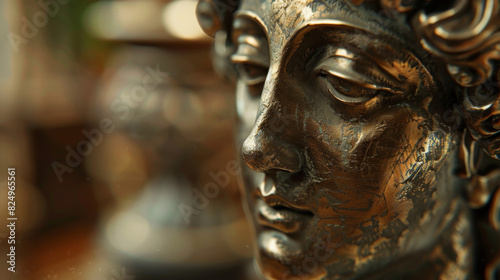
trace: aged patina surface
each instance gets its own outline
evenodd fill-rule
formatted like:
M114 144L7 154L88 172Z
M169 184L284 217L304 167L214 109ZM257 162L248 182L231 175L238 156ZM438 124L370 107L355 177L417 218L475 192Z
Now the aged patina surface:
M500 201L500 169L497 160L500 155L499 67L500 53L500 2L496 0L417 1L387 0L274 0L201 0L198 6L199 22L207 33L215 36L216 66L225 76L237 76L237 146L241 154L245 201L255 234L258 273L270 279L499 279Z

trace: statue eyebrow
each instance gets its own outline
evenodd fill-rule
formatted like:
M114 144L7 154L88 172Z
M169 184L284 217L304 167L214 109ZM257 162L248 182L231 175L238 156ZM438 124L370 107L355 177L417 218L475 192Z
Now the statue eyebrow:
M367 59L373 62L377 67L377 71L381 74L387 79L391 79L393 83L397 83L401 84L402 82L394 71L391 71L391 67L386 63L382 60L372 56L368 52L358 48L357 46L350 46L355 48L356 50L355 52L351 52L351 51L345 48L337 48L328 56L333 57L337 57L346 58L354 61Z

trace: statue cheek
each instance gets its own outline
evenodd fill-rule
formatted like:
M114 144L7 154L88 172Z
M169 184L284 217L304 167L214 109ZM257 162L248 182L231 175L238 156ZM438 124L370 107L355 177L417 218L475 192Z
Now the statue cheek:
M421 126L411 118L407 111L397 111L387 112L385 115L374 117L372 122L366 124L361 130L352 148L349 152L351 162L355 163L355 167L363 175L362 178L369 182L378 182L384 177L389 176L392 170L387 170L397 167L405 169L401 165L401 158L408 158L418 147L419 143L423 138L424 133Z

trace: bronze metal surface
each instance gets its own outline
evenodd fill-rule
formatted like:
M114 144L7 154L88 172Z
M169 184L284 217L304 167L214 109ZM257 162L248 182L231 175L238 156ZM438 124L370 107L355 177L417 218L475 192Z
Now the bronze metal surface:
M500 117L499 112L500 4L498 0L417 1L281 0L270 1L256 0L200 0L198 14L202 28L215 38L217 61L225 61L234 67L217 67L228 72L236 70L237 143L243 170L242 180L248 214L254 229L258 269L265 279L499 279L499 193Z

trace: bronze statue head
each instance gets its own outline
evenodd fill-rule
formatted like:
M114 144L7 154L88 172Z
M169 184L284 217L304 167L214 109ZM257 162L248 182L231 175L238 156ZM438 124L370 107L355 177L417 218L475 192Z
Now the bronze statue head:
M207 33L215 35L216 66L229 76L234 68L237 73L237 144L241 154L243 172L242 181L248 213L255 232L258 267L268 279L462 279L499 277L500 215L500 167L496 160L500 155L500 4L498 0L415 1L393 0L201 0L198 9L200 23Z

